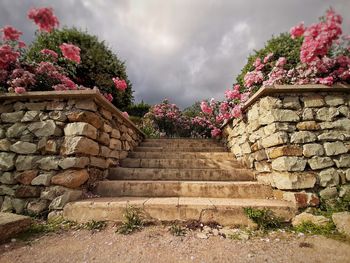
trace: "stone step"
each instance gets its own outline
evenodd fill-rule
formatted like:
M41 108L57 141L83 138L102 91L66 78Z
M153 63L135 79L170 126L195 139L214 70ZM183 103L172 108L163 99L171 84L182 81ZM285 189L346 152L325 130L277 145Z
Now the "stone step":
M199 143L197 142L204 143L209 143L213 142L217 143L220 141L212 139L188 138L165 138L163 139L145 139L144 142L162 143Z
M227 152L227 150L226 148L222 146L214 147L145 147L139 146L134 149L135 152Z
M95 194L104 197L132 196L157 197L203 197L226 198L272 198L273 194L271 186L264 185L257 182L234 182L212 181L148 181L126 180L122 180L118 181L99 181L95 190Z
M232 158L231 160L205 159L147 159L131 158L127 158L121 161L121 166L131 168L173 168L196 169L202 168L211 169L227 169L242 168L242 163Z
M193 220L198 220L204 223L209 222L216 222L225 226L247 226L252 224L245 214L243 208L250 207L257 209L268 209L274 212L276 216L282 218L286 221L290 221L292 217L297 213L296 208L289 202L277 200L257 199L232 199L210 198L197 198L183 197L161 198L133 197L119 197L115 198L104 198L88 199L67 204L64 208L63 215L65 219L75 221L82 223L93 220L98 221L110 221L119 222L124 220L125 209L129 206L139 208L146 221L171 221L178 220L182 221Z
M229 160L233 160L234 158L232 153L228 152L208 152L210 153L204 152L184 152L186 153L179 152L173 153L175 152L130 152L128 156L128 157L132 158L153 159L214 159Z
M204 142L206 143L200 142L174 142L170 143L152 142L144 142L140 143L141 148L142 147L165 147L178 148L182 148L187 147L185 148L192 147L206 147L204 148L211 147L223 147L223 145L217 142Z
M253 170L241 168L243 169L236 168L232 169L177 169L145 168L133 168L118 167L114 168L109 168L109 174L108 179L111 180L175 180L216 181L250 181L255 180L255 177L252 171Z

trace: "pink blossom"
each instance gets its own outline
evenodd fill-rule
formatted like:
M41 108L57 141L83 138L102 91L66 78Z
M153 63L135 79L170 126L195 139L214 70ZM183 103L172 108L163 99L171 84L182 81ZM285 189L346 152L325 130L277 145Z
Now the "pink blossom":
M213 128L215 129L212 129L211 134L212 137L219 137L221 134L221 130L217 128Z
M20 36L22 35L22 32L18 30L11 26L6 26L1 29L1 30L3 33L2 39L5 41L18 41Z
M26 46L25 42L21 41L18 41L18 47L21 48L25 48Z
M280 57L276 62L276 67L280 67L283 68L283 67L287 62L286 58L284 57Z
M25 91L27 90L23 87L17 87L14 89L15 93L20 94L27 92Z
M57 73L57 69L55 65L54 66L51 62L47 62L41 61L43 62L40 62L36 69L36 73L39 74L46 74L52 77L53 73Z
M127 87L126 81L122 79L119 79L117 76L116 78L112 78L113 81L116 89L121 91L125 91Z
M122 114L125 118L129 118L129 114L125 111L123 112L122 113Z
M304 34L305 30L304 26L304 22L301 22L301 23L291 28L290 31L291 38L294 39L298 37L300 37Z
M264 68L264 64L262 63L260 58L256 58L255 63L254 61L253 65L257 71L259 71L263 69Z
M112 102L113 98L112 94L110 93L107 94L108 93L103 94L103 95L108 101Z
M272 58L274 54L273 53L270 53L264 58L263 62L265 63L269 62L271 58Z
M318 78L318 83L330 86L333 85L334 80L333 77L329 76L328 77L322 78Z
M242 115L241 106L239 105L235 105L233 109L232 110L232 116L235 118L237 118L241 116Z
M0 69L7 69L9 65L15 62L16 62L20 55L20 53L16 51L14 51L10 45L5 44L5 45L0 46Z
M259 84L263 81L264 77L262 72L260 71L250 71L252 72L248 72L244 77L244 80L245 86L249 88L250 87L255 84Z
M75 62L79 64L81 60L80 55L80 48L72 44L71 44L64 43L59 46L60 50L61 49L63 56L67 59Z
M42 49L40 52L40 54L48 56L54 59L54 61L56 61L58 57L58 55L55 51L48 49Z
M38 27L39 25L39 30L50 32L56 27L58 27L59 23L57 18L53 13L53 9L51 8L33 8L29 10L28 14L28 18L34 21L34 22Z
M246 93L242 93L240 96L241 103L242 103L246 102L249 98L250 96L250 92L244 92Z
M202 101L201 104L201 108L202 112L210 115L213 113L213 109L210 107L206 101Z

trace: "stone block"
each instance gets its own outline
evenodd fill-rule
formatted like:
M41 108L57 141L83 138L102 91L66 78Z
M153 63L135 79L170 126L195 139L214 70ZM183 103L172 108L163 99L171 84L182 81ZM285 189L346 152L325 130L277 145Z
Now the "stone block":
M1 184L5 184L12 185L17 183L17 182L14 177L14 173L10 172L5 172L1 174L0 175L0 182Z
M112 119L112 115L111 112L101 107L99 110L99 111L105 119L110 120Z
M34 103L25 103L25 106L28 110L33 111L41 111L46 109L47 102L38 102Z
M330 167L334 165L334 161L329 157L323 157L315 156L308 160L309 166L310 166L312 170L317 170L326 168Z
M327 105L331 106L335 106L344 105L345 103L343 96L337 95L329 95L325 96L325 101Z
M0 139L0 152L8 151L10 150L11 142L7 139Z
M349 200L348 198L350 198L350 186L349 184L347 185L342 185L339 190L339 197L343 198L347 198L346 199Z
M47 156L38 160L37 163L39 165L40 169L45 170L57 170L58 168L58 164L60 160L55 156Z
M65 137L64 141L61 147L61 151L60 151L62 155L85 154L88 155L98 155L99 153L99 147L98 143L90 139L83 137L78 136L76 137Z
M313 142L317 140L317 139L316 135L312 132L308 131L298 131L300 132L295 132L292 134L291 135L291 143L304 143Z
M337 158L333 159L336 164L337 167L340 168L350 167L350 155L348 154L345 154L341 155Z
M7 129L6 133L6 137L11 138L17 138L21 136L26 129L27 127L27 125L22 123L15 123Z
M339 183L339 174L337 170L333 168L329 168L329 169L322 170L318 175L319 180L319 184L323 187L330 186L337 186Z
M104 169L108 168L108 166L106 160L104 158L94 157L90 157L90 165L96 167Z
M35 122L30 124L27 129L36 135L34 136L41 137L58 136L62 135L62 131L61 129L57 127L56 123L52 120L47 120L45 121Z
M260 173L271 172L272 168L270 163L266 161L256 161L258 162L254 162L254 167L256 171Z
M269 157L269 158L274 159L283 156L302 156L302 149L300 146L294 145L285 145L283 146L272 148L266 150Z
M100 153L99 155L107 158L110 157L111 151L108 147L104 146L101 146L100 149Z
M27 142L19 141L17 141L17 142L11 145L10 150L16 153L21 154L31 154L36 152L37 146L36 144Z
M37 200L30 201L27 206L27 210L28 214L33 215L39 215L48 210L48 208L49 204L47 200L41 199L35 199Z
M288 109L300 109L301 107L300 100L299 102L299 97L297 96L287 96L283 98L283 108Z
M70 122L84 122L88 123L92 125L96 128L98 129L102 127L103 123L101 117L96 114L92 112L86 111L75 111L67 114L67 116Z
M12 197L8 196L5 196L2 204L1 209L0 211L3 212L12 212L14 208L13 209L12 202Z
M53 178L54 173L46 172L48 173L42 173L40 174L31 181L31 185L36 185L49 186L51 181L52 176Z
M278 132L274 134L273 134L262 139L261 144L264 148L266 148L274 146L283 144L288 143L289 140L288 135L286 132Z
M28 203L28 201L24 199L13 198L11 201L12 202L12 206L16 213L19 214L23 214L26 207Z
M14 196L15 192L15 189L13 187L5 185L0 185L0 195L3 195Z
M88 164L89 166L90 161L88 157L65 157L64 159L60 160L58 164L62 169L75 168L85 168Z
M302 120L306 121L310 120L314 120L314 113L313 109L309 108L305 108L302 113Z
M272 168L277 171L304 171L307 162L308 161L300 157L290 156L282 156L272 160Z
M341 154L349 152L348 151L348 150L346 146L345 146L343 142L338 141L336 142L328 142L324 143L324 148L327 156L332 156Z
M121 137L120 131L117 129L113 129L111 133L111 137L113 138L120 139Z
M34 169L39 166L38 165L37 162L40 158L39 156L35 156L29 155L30 156L21 155L17 157L15 165L17 171L22 171L30 169Z
M113 137L110 141L110 143L109 147L113 150L122 150L122 144L120 140L118 139L114 139Z
M46 106L46 109L50 111L61 110L62 110L66 107L66 103L62 101L56 100L52 100L54 101L49 101Z
M88 137L92 139L96 139L97 137L97 129L93 126L87 123L81 122L73 122L75 123L71 123L67 124L65 128L64 127L64 132L66 136L84 136Z
M253 157L256 161L260 161L268 159L268 157L265 150L266 149L262 149L262 150L257 151L252 154Z
M103 132L110 133L112 132L112 127L106 123L104 123L102 129Z
M263 110L268 111L272 109L281 108L282 106L282 101L280 99L273 97L267 96L262 98L261 98L259 102L259 106L261 110Z
M323 216L322 215L318 216L305 212L302 213L294 217L292 221L292 225L295 227L305 222L310 222L318 226L326 226L330 221L329 219Z
M62 111L50 111L49 114L49 118L55 121L65 122L67 119L66 113Z
M320 125L314 121L305 121L297 123L296 128L299 130L304 130L315 131L320 129Z
M345 140L345 136L344 132L336 131L327 131L329 132L324 132L319 135L318 136L318 140L323 141L341 141Z
M313 143L309 143L311 144L307 144L303 145L303 152L302 152L305 157L321 156L324 155L324 149L322 145L321 144Z
M259 123L263 125L269 124L275 122L297 122L301 119L300 118L298 114L297 111L290 110L284 109L272 109L259 117Z
M323 97L319 95L314 95L310 96L307 96L303 97L304 107L307 108L321 107L325 106L325 102Z
M21 118L21 122L31 122L38 121L39 119L39 117L40 111L27 111L24 115L22 119Z
M21 185L16 189L15 193L15 197L20 198L24 198L39 197L41 192L41 188L36 186Z
M32 181L38 174L38 170L28 170L21 172L17 172L14 177L16 181L22 184L26 185L30 185Z
M50 204L49 209L52 210L60 210L69 202L75 201L81 198L82 196L82 191L80 190L69 190L71 191L67 191L63 194L55 198Z
M14 153L0 152L0 171L8 171L14 168L15 161L15 157L16 155Z
M350 212L346 211L345 212L341 212L333 213L332 218L333 221L336 227L339 232L344 234L349 237L350 237Z
M283 190L285 190L304 189L313 188L316 182L316 177L315 173L304 171L306 172L277 172L275 171L271 173L273 184L276 188Z
M336 117L340 115L340 113L337 109L337 108L332 107L328 108L329 107L323 107L325 108L320 108L316 113L316 120L323 121L334 121Z
M337 188L335 187L328 187L324 189L319 192L319 194L321 198L326 200L331 199L337 198L338 196Z
M283 200L291 202L297 206L299 208L304 208L312 206L318 206L320 202L319 198L318 198L317 194L305 192L306 191L298 192L288 192L284 191L283 194Z
M92 111L95 112L97 111L97 106L95 102L91 99L86 99L88 100L80 100L76 101L75 107L79 109Z
M15 111L17 112L3 113L1 114L1 118L2 122L9 123L13 123L20 122L24 115L24 112L22 111Z
M13 237L22 232L23 232L29 228L32 222L31 218L27 216L18 215L10 213L0 213L0 241L4 241Z
M100 132L98 136L97 141L98 141L103 144L109 146L110 142L110 138L109 134L104 132Z
M69 188L77 188L87 181L89 177L89 174L86 169L81 169L83 170L67 170L57 174L52 177L51 182L52 184L56 185L60 185Z

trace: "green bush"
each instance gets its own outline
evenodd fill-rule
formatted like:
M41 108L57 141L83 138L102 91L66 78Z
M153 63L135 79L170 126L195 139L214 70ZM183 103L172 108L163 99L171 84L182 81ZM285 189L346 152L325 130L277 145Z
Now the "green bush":
M267 209L256 209L249 207L245 208L244 207L244 212L247 216L250 219L258 225L259 229L265 231L271 229L276 229L281 227L282 225L282 219L276 216L271 210Z
M134 116L143 117L149 110L151 106L152 105L147 104L142 101L140 103L136 104L129 105L126 110L130 116Z
M59 60L58 64L62 67L67 69L70 78L80 85L90 88L97 87L104 93L110 93L114 96L113 104L121 110L125 110L133 102L133 96L132 85L128 79L124 62L120 61L116 55L111 50L103 41L99 41L97 37L77 29L78 28L65 28L56 30L49 33L39 33L28 49L25 58L26 62L40 62L42 58L40 51L45 48L53 50L59 54L61 53L59 46L63 43L71 43L80 47L81 63L77 65L66 60ZM113 77L118 77L125 80L128 86L124 92L117 91L112 80Z
M254 50L254 54L251 54L248 58L247 64L243 68L240 73L237 77L236 82L242 86L243 88L244 84L244 77L246 73L253 70L254 68L253 64L258 57L262 59L270 53L274 53L272 60L276 60L280 57L284 57L288 60L284 68L288 70L296 66L300 61L300 49L303 39L304 38L300 38L292 39L288 33L283 33L276 37L274 36L269 40L267 42L263 48L259 50ZM271 68L268 68L267 71L271 71Z

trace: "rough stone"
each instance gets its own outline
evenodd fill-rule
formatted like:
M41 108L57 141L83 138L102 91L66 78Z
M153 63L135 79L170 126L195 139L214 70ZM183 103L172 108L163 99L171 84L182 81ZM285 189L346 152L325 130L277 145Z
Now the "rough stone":
M66 136L75 136L77 135L84 136L88 137L92 139L96 139L97 137L97 129L93 126L87 123L81 122L74 122L76 123L71 123L67 124L65 128L64 127L64 132Z
M344 132L336 131L328 131L323 133L318 136L318 140L323 141L338 141L336 140L343 141L345 139L345 135Z
M298 122L296 126L298 130L314 130L312 131L318 130L320 129L320 125L314 121L305 121L301 122Z
M103 158L94 157L90 157L90 165L93 166L98 167L104 169L108 168L106 160Z
M32 132L38 137L50 136L54 135L56 136L60 136L62 133L61 129L58 128L53 120L45 120L47 121L42 121L33 123L28 126L28 130Z
M276 188L284 190L302 189L313 188L316 182L316 177L314 173L310 172L277 172L275 171L271 173L273 184Z
M44 157L37 161L37 163L42 170L57 170L58 168L59 159L57 157L53 156L46 156L48 157Z
M14 168L14 161L15 155L14 153L0 152L0 171L8 171Z
M20 122L24 115L24 112L22 111L15 111L17 112L3 113L1 115L1 120L6 123L13 123Z
M60 159L59 165L62 169L75 168L85 168L90 162L88 157L67 157L61 160Z
M346 175L346 180L349 181L350 181L350 169L347 169L345 173Z
M110 152L109 157L119 159L120 155L119 157L119 151L114 150Z
M97 107L96 103L92 100L90 99L86 99L88 100L78 100L75 105L75 107L79 109L92 111L95 112L97 111Z
M257 161L260 161L268 159L268 157L265 150L263 149L258 151L257 151L252 154L254 159Z
M272 167L274 170L281 171L304 171L307 162L308 161L300 157L290 156L282 156L272 160Z
M341 130L350 131L350 119L346 118L343 118L339 119L333 122L333 127Z
M112 129L111 136L113 138L119 139L121 136L120 131L116 129Z
M337 167L339 168L350 167L350 155L348 154L343 154L345 155L340 155L338 158L334 159L334 163L335 162Z
M39 215L48 209L48 205L49 205L47 200L42 199L39 199L32 201L28 203L27 208L28 213L32 215Z
M27 111L24 115L22 119L21 118L21 122L31 122L39 120L39 117L40 111Z
M102 129L103 132L110 133L112 132L112 127L106 123L104 123Z
M316 135L312 132L308 131L298 131L300 132L296 132L291 135L291 143L304 143L313 142L317 140L317 139Z
M32 221L30 217L21 215L18 215L10 213L0 213L0 241L4 241L9 239L26 230L30 227Z
M288 134L285 132L278 132L276 133L271 135L267 137L262 139L261 144L264 148L266 148L278 145L284 144L288 142Z
M26 108L31 111L41 111L46 109L47 102L39 102L37 103L25 103Z
M0 142L0 150L1 152L8 151L10 150L11 142L7 139L1 139Z
M327 155L330 156L337 155L345 153L349 152L348 151L347 147L345 146L343 142L339 142L340 141L336 142L331 142L333 143L328 142L324 143L324 147Z
M278 147L274 148L271 148L267 150L267 155L268 153L269 158L274 159L283 156L302 156L302 149L300 146L294 145L286 145Z
M42 173L40 174L32 180L31 185L38 185L49 186L51 181L51 177L52 178L54 174L52 173Z
M21 172L17 172L15 175L15 180L20 183L26 185L30 185L33 179L38 175L38 171L36 170L28 170Z
M132 140L131 136L129 134L125 133L123 133L121 137L121 140L123 140L131 142Z
M332 199L337 197L338 195L337 188L335 187L328 187L324 189L319 192L319 194L322 199Z
M16 138L20 137L27 127L27 125L20 123L16 123L14 124L8 128L6 132L6 136L9 138Z
M113 150L122 150L122 144L120 140L118 139L114 139L113 137L110 141L110 143L109 147Z
M110 137L108 133L102 132L101 132L98 137L97 140L101 143L105 145L109 146L110 142Z
M254 162L254 167L256 171L260 173L271 172L272 169L271 164L266 161L260 161L258 162Z
M74 190L61 186L52 186L48 187L44 190L41 193L40 198L43 199L52 201L52 200L68 191L72 191Z
M308 162L312 170L324 169L325 168L333 166L334 164L333 160L329 157L323 157L315 156L308 160Z
M22 171L30 169L33 169L37 167L39 165L35 162L37 161L41 158L37 156L25 156L21 155L17 157L15 165L17 171Z
M98 143L90 139L83 137L78 136L76 137L65 137L63 144L61 147L61 154L64 155L81 154L94 155L98 155L99 151L99 147Z
M4 185L0 185L0 195L3 195L14 196L15 192L15 191L12 187Z
M54 210L63 209L64 206L69 202L75 201L81 198L82 196L82 191L80 190L73 190L69 191L66 191L64 194L57 197L51 202L49 208L50 210Z
M19 101L15 102L17 103L14 103L13 107L14 111L20 111L25 109L26 108L24 103L23 103Z
M288 96L283 98L283 108L290 109L300 109L301 107L301 105L298 97L296 96Z
M295 227L300 225L304 222L310 222L314 224L319 226L323 226L327 225L330 221L329 219L323 216L315 216L315 215L308 213L304 212L294 217L292 221L292 225Z
M261 98L259 102L259 106L261 110L266 110L268 111L272 109L281 108L282 106L282 101L280 99L273 97L267 96L262 98Z
M323 97L319 95L313 95L311 96L305 96L303 99L304 103L304 107L307 108L320 107L325 106L325 102Z
M348 199L346 200L350 200L347 198L350 198L350 185L342 185L339 190L339 197L344 198L344 197Z
M276 109L272 109L259 117L259 123L263 125L269 124L275 122L297 122L301 119L300 118L297 112L292 110Z
M85 122L90 124L94 126L94 127L98 129L102 127L103 123L103 122L100 117L96 114L92 112L84 111L76 111L72 112L69 112L67 116L70 122Z
M344 98L342 96L336 95L329 95L325 96L325 101L327 105L332 106L344 105L345 103Z
M323 108L320 108L316 113L316 120L325 121L331 121L335 120L336 117L340 114L337 108L332 107L328 108L327 107Z
M27 200L23 199L14 198L10 201L12 202L12 206L16 213L19 214L23 214L28 202Z
M67 120L67 116L66 116L65 112L61 111L50 111L49 114L49 118L56 121L65 122Z
M332 219L338 231L350 237L350 212L337 212L339 213L335 213L332 215Z
M324 150L322 145L321 144L313 143L309 143L311 144L307 144L303 145L303 149L302 154L306 157L320 156L324 155Z
M17 182L14 177L14 174L10 172L4 172L4 174L3 172L1 176L0 174L0 183L3 184L7 184L12 185L17 183Z
M46 109L50 111L61 110L63 110L65 108L66 104L65 102L57 100L52 100L54 101L49 101L47 104Z
M305 121L312 120L314 120L314 113L313 109L309 108L305 108L303 111L302 115L302 119Z
M343 115L345 117L350 117L349 113L350 115L350 112L348 106L343 105L337 108L341 115Z
M66 186L64 187L71 188L77 188L88 180L89 176L89 174L86 169L81 169L83 170L67 170L57 174L52 177L51 182L52 184Z
M17 141L17 142L12 145L11 144L10 150L19 154L30 154L35 153L37 148L36 144L27 142L19 141Z
M101 146L100 149L100 154L98 155L105 157L110 157L111 151L108 147L104 146Z
M305 208L311 206L318 206L320 202L320 201L317 194L306 192L305 191L299 192L294 192L284 191L283 194L283 200L288 201L293 203L299 208Z
M329 168L321 171L318 176L319 178L319 183L322 187L331 186L337 186L339 183L339 174L337 170L333 168Z
M16 189L15 193L15 197L20 198L26 198L35 197L39 197L41 192L41 188L39 187L33 186L21 185Z

